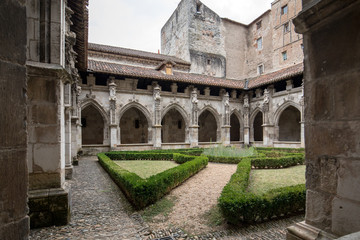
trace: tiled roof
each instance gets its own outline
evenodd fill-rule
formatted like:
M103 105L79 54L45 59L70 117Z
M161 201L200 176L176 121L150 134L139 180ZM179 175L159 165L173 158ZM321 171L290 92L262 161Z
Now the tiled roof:
M128 77L147 78L156 80L160 80L182 82L193 84L205 85L236 89L244 89L244 81L238 80L229 80L221 78L217 78L209 76L197 74L186 73L176 72L172 75L167 75L160 71L154 69L124 65L117 64L92 60L88 60L88 67L90 71L96 72L107 73L111 74L124 76Z
M106 53L109 53L123 55L128 56L137 57L155 60L162 61L172 61L176 63L181 64L190 65L190 63L183 60L177 57L160 54L142 51L118 47L103 45L91 43L89 43L88 46L89 50Z
M248 84L247 88L249 89L258 87L276 82L287 79L289 79L295 76L299 75L303 73L303 64L301 63L296 65L286 68L270 73L262 75L259 76L248 80Z

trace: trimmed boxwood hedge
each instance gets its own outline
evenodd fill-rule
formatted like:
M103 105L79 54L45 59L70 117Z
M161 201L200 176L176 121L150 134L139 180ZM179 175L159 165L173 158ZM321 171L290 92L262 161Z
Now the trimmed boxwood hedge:
M158 159L159 156L163 156L165 160L171 154L165 155L158 155L164 153L156 153L152 157L150 153L145 153L137 155L134 153L130 153L133 155L127 155L128 153L123 155L116 153L112 154L108 153L100 153L98 156L99 162L125 194L126 196L136 209L141 209L155 202L168 193L174 188L179 185L187 179L198 172L206 166L209 160L204 156L195 156L193 160L184 163L176 167L172 168L146 179L142 179L136 174L128 171L122 168L113 162L111 158L115 159L117 157L129 156L134 158L137 156L143 159Z
M223 214L227 221L233 224L238 224L242 222L252 223L252 222L268 220L272 218L290 214L297 212L304 211L306 194L305 184L274 189L262 195L258 195L246 191L249 183L249 176L251 169L252 159L246 158L239 163L235 174L233 174L228 184L224 188L218 201L219 206Z
M299 164L304 164L305 160L303 154L288 154L282 157L256 157L251 160L251 165L255 168L263 169L268 168L284 168L292 166L295 166Z

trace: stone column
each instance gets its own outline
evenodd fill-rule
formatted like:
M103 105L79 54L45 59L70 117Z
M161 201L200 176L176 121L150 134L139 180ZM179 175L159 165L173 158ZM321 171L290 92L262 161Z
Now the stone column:
M0 126L0 228L0 239L28 239L29 229L29 222L27 202L28 181L27 150L27 122L32 121L27 117L26 104L28 100L26 68L26 42L27 26L30 25L26 18L26 6L25 1L19 0L14 0L10 1L1 1L0 14L1 18L7 21L0 21L0 28L3 32L0 36Z
M70 179L72 179L72 175L73 171L71 151L72 136L71 111L70 107L66 107L65 110L65 178L69 180Z
M307 1L303 0L303 10L294 21L297 32L303 34L305 60L304 65L305 138L306 146L306 212L305 221L288 228L287 239L334 239L349 234L360 231L360 137L360 50L359 34L360 22L360 1L348 0L339 1L329 0ZM358 239L358 237L343 238L345 239Z
M230 144L230 119L229 94L226 92L223 96L223 124L221 127L221 141L224 146L229 146Z
M155 86L153 91L154 103L154 116L153 135L153 147L156 148L161 148L161 143L162 145L161 138L161 98L160 93L161 91L159 86Z
M243 101L244 101L243 105L244 113L243 111L244 127L244 145L247 146L250 144L250 129L249 118L250 110L249 99L248 94L245 94L244 97Z
M78 151L80 150L81 146L81 125L79 96L81 92L81 87L77 85L79 84L77 82L72 85L72 103L71 124L71 152L72 164L77 166L78 162Z
M116 86L114 78L112 78L110 79L109 88L109 97L110 113L109 111L110 117L109 115L110 122L110 126L109 124L110 130L110 149L113 150L117 147L118 140L117 137L118 136L117 131L118 127L116 119L116 99L117 101L116 94Z
M304 105L305 107L304 100L304 82L302 85L302 96L300 101L301 109L301 122L300 120L301 128L301 147L304 148L305 146L305 129L304 112Z
M194 89L191 94L191 120L189 130L189 137L190 147L198 147L198 132L199 128L198 121L198 106L197 91Z
M263 125L263 145L268 147L272 147L273 145L274 129L274 125L270 123L269 116L270 95L270 94L268 89L265 89L264 94L264 100L262 109L263 111L263 116L264 120Z

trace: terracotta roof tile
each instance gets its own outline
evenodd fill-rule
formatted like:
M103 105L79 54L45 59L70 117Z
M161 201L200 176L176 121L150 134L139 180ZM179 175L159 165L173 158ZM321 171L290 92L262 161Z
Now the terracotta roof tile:
M259 76L248 80L248 84L247 88L249 89L258 87L276 82L287 79L289 79L295 76L300 75L303 73L303 63L301 63L296 65L286 68L270 73L262 75Z
M89 50L106 53L110 53L128 56L138 57L143 58L162 61L172 61L176 63L181 64L190 65L190 63L183 60L177 57L160 54L148 52L137 50L118 47L103 45L91 43L89 43L88 46Z
M228 88L237 89L244 89L244 81L238 80L230 80L203 75L186 73L176 72L172 75L167 75L160 71L153 69L123 65L112 63L90 60L88 60L88 67L90 71L97 72L106 73L130 77L147 78L157 80L174 81L179 82L183 82L191 84L196 84Z

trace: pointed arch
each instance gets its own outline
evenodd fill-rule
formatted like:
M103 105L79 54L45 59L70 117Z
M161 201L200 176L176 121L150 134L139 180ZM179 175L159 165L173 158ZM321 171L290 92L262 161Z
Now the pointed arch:
M171 104L164 109L162 113L162 119L161 123L162 127L161 129L162 133L161 135L163 143L167 143L186 142L186 133L188 130L188 118L186 113L182 107L180 105L176 104Z
M213 108L210 106L205 106L199 113L199 117L198 122L199 126L198 139L199 142L218 142L220 138L220 133L221 129L219 115L217 111Z
M300 123L302 118L301 113L301 107L297 104L293 102L289 101L283 104L279 107L275 113L275 120L276 138L280 141L284 141L301 142L301 123Z
M120 110L119 117L120 136L120 140L121 144L130 144L149 143L151 136L151 129L152 123L149 111L145 107L140 104L136 102L133 102L126 105Z
M184 120L186 128L188 128L189 124L189 118L190 120L189 114L185 111L183 107L176 103L175 103L168 105L162 112L161 118L163 119L163 118L170 110L174 109L178 111L180 113Z
M263 127L262 129L263 121L263 114L262 110L258 107L254 109L254 110L250 116L250 140L253 141L263 141Z
M243 122L244 124L243 118L240 112L236 109L235 108L232 112L231 110L230 119L230 141L243 141L243 131L244 127Z
M109 122L108 116L103 108L96 100L92 99L87 99L81 103L81 116L82 132L81 130L82 143L83 145L96 144L105 144L108 137L108 120Z
M300 104L298 104L292 101L286 101L286 102L282 104L282 105L278 107L274 114L274 120L275 126L278 126L278 123L281 115L283 111L289 107L290 106L292 106L299 110L299 111L301 115L301 108ZM303 116L301 116L301 119L303 119Z
M120 121L124 113L131 108L135 108L142 112L146 118L148 123L149 127L152 127L152 121L151 114L148 109L139 103L135 102L130 102L132 103L129 103L120 109L119 116L119 121Z
M81 111L87 107L91 105L92 106L99 111L99 112L102 116L105 123L108 124L109 122L109 118L108 114L104 109L104 108L97 100L93 99L85 99L85 100L81 102Z

